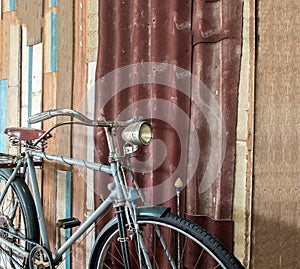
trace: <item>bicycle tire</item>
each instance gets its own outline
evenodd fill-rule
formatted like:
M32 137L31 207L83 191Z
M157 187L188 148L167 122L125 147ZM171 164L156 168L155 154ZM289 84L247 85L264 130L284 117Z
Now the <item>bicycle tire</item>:
M147 238L150 242L146 242L145 246L150 246L151 249L147 249L148 254L151 254L150 260L152 268L173 268L169 262L162 246L159 246L159 239L154 232L149 233L149 230L153 230L152 226L157 225L166 241L168 246L172 246L169 251L169 255L173 255L173 260L176 264L175 268L196 268L200 269L205 268L210 269L214 268L235 269L240 269L244 268L236 257L229 252L223 244L202 228L188 220L176 215L168 213L160 217L149 215L138 216L138 221L139 225L144 231L148 230L142 239ZM121 253L118 246L118 229L116 221L104 233L100 233L97 239L97 244L90 262L90 269L94 269L111 268L109 269L123 268ZM130 249L131 264L132 268L148 268L139 265L135 246L131 246ZM180 234L180 257L178 260L178 249L176 245L178 241L178 234ZM190 254L193 250L193 255ZM147 228L149 225L151 228Z
M16 246L27 252L34 246L28 241L35 242L39 242L39 237L38 218L35 209L33 198L27 184L25 182L24 178L17 176L9 188L4 197L3 201L0 205L0 237L4 238L12 244L12 248L0 242L0 268L10 269L11 268L28 268L28 258L24 257L14 250L13 246ZM0 170L0 192L1 194L5 183L9 179L9 174L2 170Z

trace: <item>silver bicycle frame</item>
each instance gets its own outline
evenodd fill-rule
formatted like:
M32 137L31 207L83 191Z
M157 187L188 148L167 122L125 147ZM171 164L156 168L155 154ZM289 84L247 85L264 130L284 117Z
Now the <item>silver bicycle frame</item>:
M107 139L109 147L111 161L109 165L105 165L56 155L48 154L34 149L30 149L26 151L25 159L20 159L17 163L15 168L10 176L0 197L0 203L1 203L9 187L14 180L18 172L24 163L24 160L27 164L27 168L29 172L29 181L32 187L32 191L35 205L39 222L40 233L41 233L42 246L50 250L50 246L42 204L34 163L34 157L65 163L71 165L82 166L94 170L103 172L112 175L114 179L114 186L112 189L110 194L102 203L70 237L67 241L63 243L53 255L53 261L58 261L62 256L80 236L84 234L88 229L97 219L100 216L114 203L118 203L118 205L124 205L125 203L123 194L120 183L121 181L119 177L121 176L118 170L119 162L115 156L114 157L115 151L109 127L105 127ZM26 253L23 249L13 245L8 241L1 238L1 243L5 244L26 257L28 257L30 253Z
M30 154L31 156L26 156L30 175L30 180L32 187L35 204L39 221L42 243L46 248L49 248L49 242L43 210L41 200L39 193L37 179L33 163L32 156L37 157L43 158L54 161L63 162L72 165L82 166L87 167L94 170L100 171L111 174L115 174L115 165L108 166L76 159L62 157L62 156L48 154L41 152L31 151ZM79 228L76 232L72 234L68 240L57 250L53 257L53 261L59 259L71 246L96 220L117 198L119 196L116 189L102 202L102 203L92 214Z
M112 131L113 123L107 122L92 122L91 126L101 126L105 128L107 142L109 150L109 159L110 165L105 165L93 162L44 153L45 152L32 148L27 148L25 152L25 157L18 160L16 166L11 174L0 197L0 203L1 203L10 185L14 180L22 165L26 166L29 172L29 181L32 187L33 196L39 222L39 227L41 235L41 244L50 251L50 245L42 204L33 158L40 158L64 163L70 165L82 166L88 169L100 171L113 175L114 183L110 189L111 193L102 203L69 238L69 239L52 254L52 258L55 263L59 261L64 253L69 249L80 236L84 234L95 221L113 204L117 207L115 208L124 207L126 203L126 186L124 186L124 176L121 171L121 166L119 153L116 152L111 131ZM19 247L16 246L7 240L0 238L1 242L27 258L29 257L29 254ZM48 118L54 116L58 113L65 114L65 111L56 110L56 111L42 113L43 117ZM122 220L118 220L120 225L119 228L120 235L125 232L124 228L125 222ZM130 268L130 263L126 254L123 258L127 268ZM143 255L148 262L149 260L147 252L141 247ZM66 122L55 126L51 130L63 124L74 124L74 122ZM74 112L71 116L82 119L82 117ZM142 240L138 235L139 244L143 246ZM33 146L36 146L41 141L40 137ZM128 252L128 247L126 241L123 245ZM126 121L123 126L129 125L130 121ZM36 120L40 120L41 116L40 114ZM132 122L137 119L133 118ZM49 130L44 135L48 134ZM120 216L119 212L116 213Z

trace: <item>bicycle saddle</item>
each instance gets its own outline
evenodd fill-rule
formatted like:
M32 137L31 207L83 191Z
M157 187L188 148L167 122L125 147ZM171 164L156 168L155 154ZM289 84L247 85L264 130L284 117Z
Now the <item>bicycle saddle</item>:
M20 127L9 127L11 128L6 128L4 131L5 134L11 137L14 137L20 140L28 141L37 139L41 137L45 132L44 130L36 129L32 128ZM47 134L45 138L47 139L53 136L49 133L50 134Z

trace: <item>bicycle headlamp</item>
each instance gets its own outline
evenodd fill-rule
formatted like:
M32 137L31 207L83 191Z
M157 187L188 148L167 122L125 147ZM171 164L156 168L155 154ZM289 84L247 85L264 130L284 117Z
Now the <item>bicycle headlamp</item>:
M145 145L149 145L152 140L153 136L153 132L152 127L148 122L142 121L143 122L138 122L131 124L124 129L122 133L122 136L123 140L133 145L140 146Z

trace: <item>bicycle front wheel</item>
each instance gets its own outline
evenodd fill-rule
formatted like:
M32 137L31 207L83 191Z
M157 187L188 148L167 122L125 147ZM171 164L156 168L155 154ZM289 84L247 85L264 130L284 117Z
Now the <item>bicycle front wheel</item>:
M30 242L38 242L39 236L38 222L33 200L29 188L22 177L16 177L14 181L8 189L4 196L2 203L0 205L0 269L28 268L28 261L27 254L32 246ZM0 171L0 193L2 194L4 188L9 177L10 176L1 170Z
M127 236L129 246L131 267L136 268L196 268L200 269L205 268L209 269L218 268L222 268L239 269L244 268L238 260L216 239L206 231L197 225L179 216L168 213L165 216L159 217L144 214L138 217L139 233L143 240L143 245L136 243L135 236ZM90 264L91 269L111 268L110 269L124 268L122 254L119 245L120 237L119 239L117 223L116 223L99 236L98 243ZM146 250L147 254L147 258L141 258L142 248Z

